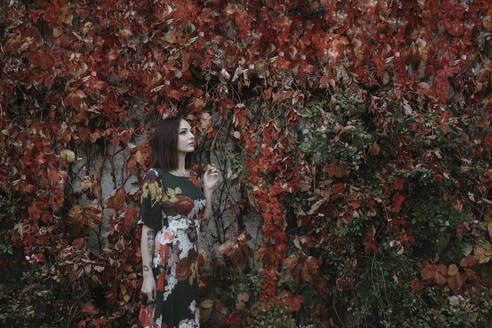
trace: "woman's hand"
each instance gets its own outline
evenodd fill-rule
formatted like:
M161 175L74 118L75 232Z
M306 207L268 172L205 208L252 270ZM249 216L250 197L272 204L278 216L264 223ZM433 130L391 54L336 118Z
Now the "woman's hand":
M203 176L204 189L207 190L211 191L215 186L219 179L219 175L218 170L215 166L214 164L209 164Z
M156 294L156 287L155 280L154 278L149 276L150 277L144 277L143 283L141 289L142 293L147 296L147 303L151 303L155 302Z

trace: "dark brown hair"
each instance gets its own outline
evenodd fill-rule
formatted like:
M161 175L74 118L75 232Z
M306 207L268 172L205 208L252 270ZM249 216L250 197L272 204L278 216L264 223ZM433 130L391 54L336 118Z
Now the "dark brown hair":
M152 160L151 167L156 168L160 168L164 171L168 172L168 171L177 169L178 161L178 154L177 150L179 127L180 122L182 118L179 114L176 116L167 118L158 122L150 143L150 145L152 152ZM185 168L190 169L192 163L193 153L194 152L186 153L185 162Z

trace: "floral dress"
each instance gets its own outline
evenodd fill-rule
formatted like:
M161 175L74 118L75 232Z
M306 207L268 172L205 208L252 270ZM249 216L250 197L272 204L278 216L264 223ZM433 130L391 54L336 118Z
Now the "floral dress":
M152 168L145 174L140 204L139 224L144 224L156 231L152 268L156 284L156 301L152 304L142 304L139 316L140 327L177 328L184 328L199 327L199 309L197 296L198 290L198 267L199 253L197 244L201 217L206 204L206 200L200 187L201 181L193 170L190 177L183 177L174 175L157 168Z

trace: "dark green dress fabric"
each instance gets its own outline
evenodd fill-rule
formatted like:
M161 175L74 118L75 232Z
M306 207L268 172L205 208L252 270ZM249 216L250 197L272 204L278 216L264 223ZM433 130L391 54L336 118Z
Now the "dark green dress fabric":
M156 231L154 254L152 263L154 276L156 280L157 296L154 304L142 304L139 317L140 327L177 328L192 328L199 327L199 306L197 297L199 276L198 275L198 234L200 230L200 221L206 204L206 200L201 188L201 181L193 170L190 177L182 177L174 175L157 168L152 168L145 174L140 204L139 224L145 224Z

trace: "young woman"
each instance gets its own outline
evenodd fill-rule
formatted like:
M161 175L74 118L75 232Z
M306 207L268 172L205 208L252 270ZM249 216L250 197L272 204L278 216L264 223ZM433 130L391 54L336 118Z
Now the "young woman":
M159 122L151 141L152 163L144 178L140 203L139 224L143 224L141 239L141 249L143 273L143 282L141 290L144 295L144 301L141 307L139 318L140 327L165 328L199 327L198 280L198 235L201 228L211 216L212 191L218 180L218 169L213 165L208 165L202 179L198 178L196 172L190 169L192 156L195 146L195 139L188 122L180 117L172 117Z

